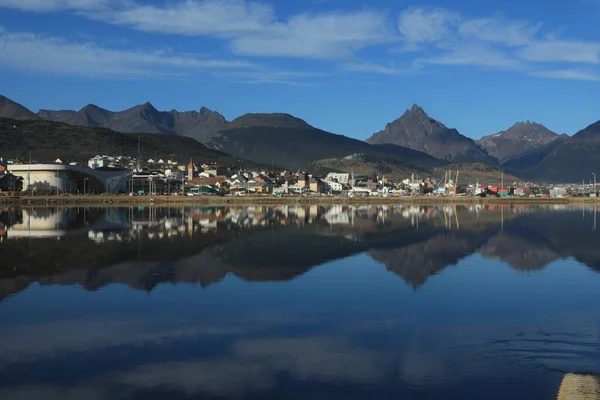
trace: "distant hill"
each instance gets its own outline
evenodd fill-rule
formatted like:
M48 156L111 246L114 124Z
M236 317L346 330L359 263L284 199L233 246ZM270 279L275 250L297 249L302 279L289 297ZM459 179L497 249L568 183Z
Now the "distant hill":
M104 128L97 128L74 126L59 122L40 120L23 121L3 118L0 121L0 155L6 159L15 158L28 159L30 150L34 159L40 162L52 161L58 158L66 158L73 161L84 162L96 154L116 154L133 157L137 157L138 147L138 136L144 159L158 157L168 157L185 163L191 158L208 162L216 162L226 165L243 165L244 161L236 159L220 152L210 149L191 138L177 136L166 134L148 134L120 133Z
M193 111L179 112L175 110L167 111L158 111L151 103L147 103L133 107L123 111L115 112L106 110L92 104L87 105L78 111L66 110L55 111L49 110L40 110L37 115L41 118L84 127L104 127L118 132L129 133L139 132L172 134L190 137L202 142L209 140L211 136L215 134L226 125L226 119L218 113L202 107L199 112Z
M273 163L291 168L306 169L314 162L321 160L340 159L355 154L361 154L396 167L425 171L446 163L424 153L396 146L382 147L374 146L362 141L324 131L313 127L304 121L287 114L246 114L234 120L208 142L208 146L234 156L266 164Z
M544 126L533 122L528 121L524 122L518 122L507 130L495 134L482 137L477 143L490 155L497 158L501 163L509 159L514 158L533 149L543 147L559 137L559 135L551 131Z
M1 95L0 96L0 118L10 118L22 120L32 120L39 119L39 117L29 110L23 106Z
M563 136L541 148L536 152L527 153L516 159L510 160L505 163L505 168L526 179L533 180L545 180L551 182L581 182L582 180L589 181L592 173L600 174L600 120L570 137Z
M498 164L497 160L487 154L473 140L462 135L455 129L448 128L438 121L429 117L422 108L415 104L398 119L386 125L385 129L371 136L366 142L373 144L393 144L424 152L440 159L455 162L482 162L492 164Z
M532 168L541 163L544 158L558 147L560 146L570 139L569 135L562 134L554 140L542 146L537 147L533 147L525 151L514 157L503 160L502 166L507 172L522 175L526 177L528 169Z

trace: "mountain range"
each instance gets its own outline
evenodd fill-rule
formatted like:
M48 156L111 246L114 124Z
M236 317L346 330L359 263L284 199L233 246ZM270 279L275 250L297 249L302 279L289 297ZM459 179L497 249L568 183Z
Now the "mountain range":
M222 114L203 107L198 111L158 111L150 102L121 111L110 111L91 104L79 110L44 110L34 113L16 102L0 96L0 117L22 120L48 120L81 127L104 128L123 133L150 133L192 138L210 148L236 157L267 165L305 169L322 167L337 170L361 169L396 175L418 172L426 173L457 163L468 170L471 164L486 164L526 180L578 182L600 169L600 121L587 127L571 137L564 134L560 135L535 122L519 122L506 130L474 140L430 117L422 108L415 104L397 119L387 124L383 130L372 135L365 141L355 139L321 130L294 116L283 113L245 114L228 122ZM347 155L358 154L361 162L347 162Z
M109 111L92 104L87 105L78 111L66 110L55 111L49 110L40 110L37 114L41 119L56 121L78 126L95 127L104 127L118 132L131 133L139 132L172 134L190 137L202 143L208 140L225 126L226 122L224 117L218 113L203 107L197 112L193 111L180 112L173 110L166 112L157 110L150 102L118 112Z

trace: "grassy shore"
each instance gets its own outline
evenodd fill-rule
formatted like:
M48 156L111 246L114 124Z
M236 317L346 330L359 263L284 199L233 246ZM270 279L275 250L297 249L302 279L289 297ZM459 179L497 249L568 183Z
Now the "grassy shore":
M0 196L0 205L28 206L37 205L41 206L50 205L78 206L83 205L95 206L126 205L149 205L172 206L198 205L211 206L244 205L265 205L304 204L308 205L363 204L399 205L404 204L424 205L447 204L579 204L600 205L600 198L577 198L573 197L557 198L532 198L510 197L506 198L490 197L483 198L473 197L432 196L398 197L349 197L331 196L309 197L241 196L199 196L195 197L183 196L140 196L112 195L60 196Z

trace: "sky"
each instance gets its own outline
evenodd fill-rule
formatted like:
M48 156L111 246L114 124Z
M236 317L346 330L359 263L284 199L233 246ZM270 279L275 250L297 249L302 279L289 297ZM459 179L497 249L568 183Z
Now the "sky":
M158 110L198 110L202 105L219 112L230 120L248 112L287 112L319 128L364 140L404 113L414 103L421 105L430 116L474 139L509 128L515 122L529 120L542 123L555 132L571 134L600 119L600 0L551 0L526 2L521 0L463 0L422 2L389 0L0 0L0 93L32 109L79 109L89 103L117 111L150 101Z

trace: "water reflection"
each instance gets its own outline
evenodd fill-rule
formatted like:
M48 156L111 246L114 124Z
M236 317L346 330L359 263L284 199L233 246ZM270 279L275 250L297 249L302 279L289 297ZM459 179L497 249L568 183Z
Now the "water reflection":
M431 276L473 254L479 254L488 259L503 261L516 270L530 272L540 270L555 260L573 258L600 272L600 249L594 228L595 208L556 206L549 207L508 205L490 206L474 205L470 206L418 207L402 206L308 206L193 208L41 208L5 209L0 212L1 252L3 262L0 268L0 298L18 292L35 280L43 284L79 284L91 290L116 282L141 290L151 290L162 282L178 282L197 283L204 287L219 282L229 273L249 281L268 281L289 280L321 264L364 252L416 289L424 285Z
M600 285L600 252L594 227L595 209L562 206L326 207L283 206L240 208L85 208L5 209L0 211L0 398L5 399L38 398L50 399L271 398L381 398L542 399L555 398L566 373L600 372L600 318L596 300Z

